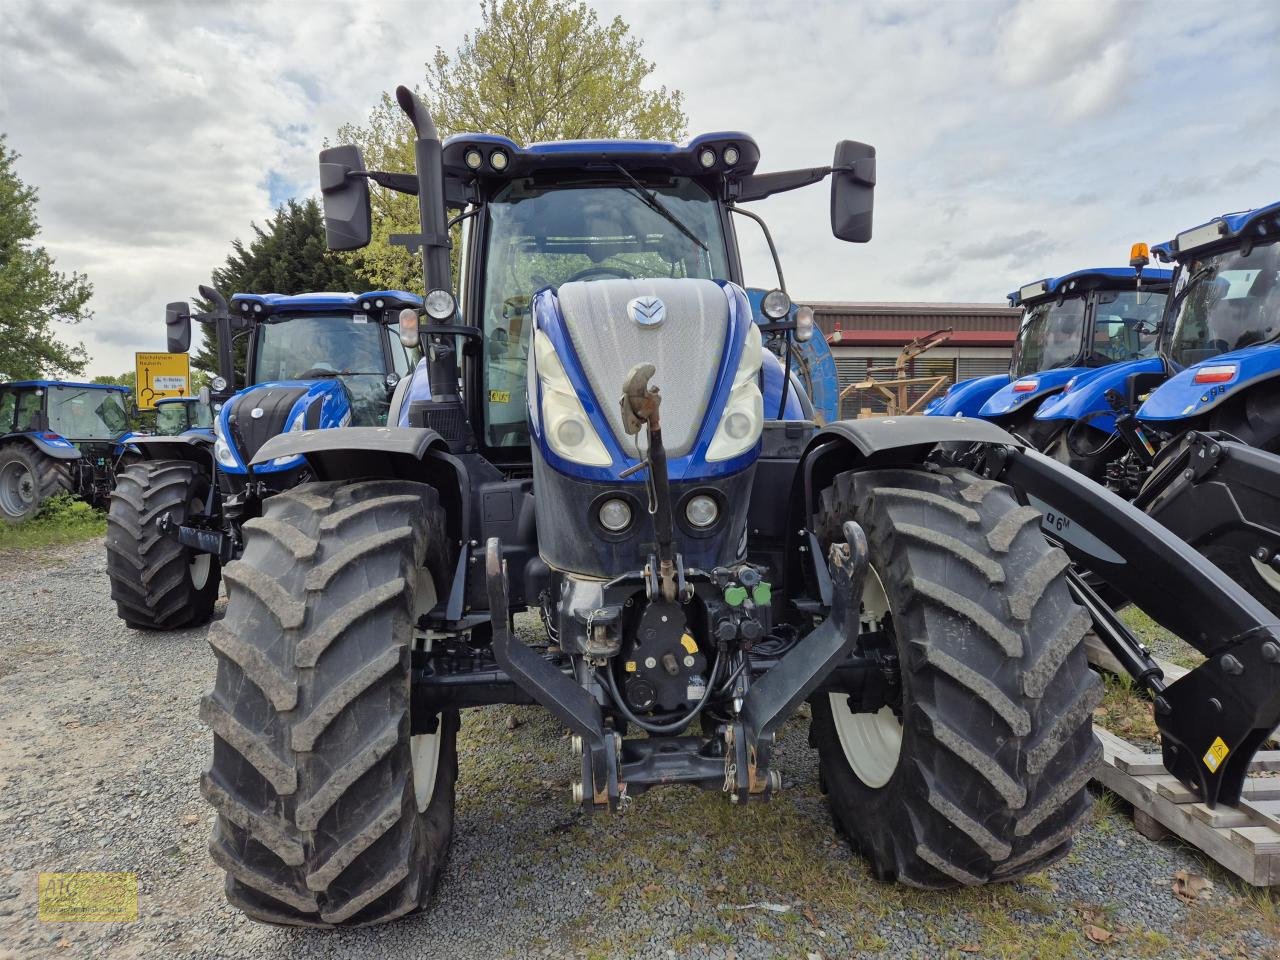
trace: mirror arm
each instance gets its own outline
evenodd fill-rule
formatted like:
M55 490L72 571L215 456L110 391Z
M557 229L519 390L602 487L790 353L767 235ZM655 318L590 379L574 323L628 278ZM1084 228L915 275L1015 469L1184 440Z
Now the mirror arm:
M734 213L748 218L754 221L761 227L774 263L778 280L778 287L785 293L786 287L779 256L773 239L766 223L761 217L750 211L734 206L729 206L730 211Z
M831 166L749 175L736 182L730 181L730 199L746 202L762 199L776 193L788 191L820 182L833 172Z
M419 183L416 176L409 174L402 174L377 171L348 171L347 178L365 178L393 191L416 196L419 191Z

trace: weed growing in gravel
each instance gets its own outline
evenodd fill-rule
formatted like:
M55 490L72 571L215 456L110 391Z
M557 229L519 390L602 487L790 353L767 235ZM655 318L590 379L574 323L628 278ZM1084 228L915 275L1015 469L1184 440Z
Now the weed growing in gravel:
M1103 674L1104 695L1101 703L1094 713L1094 722L1128 741L1150 745L1158 743L1158 731L1154 721L1152 704L1135 685L1131 677Z
M68 494L60 494L45 501L38 513L31 520L16 525L0 524L0 551L33 549L81 541L104 535L106 527L105 514Z

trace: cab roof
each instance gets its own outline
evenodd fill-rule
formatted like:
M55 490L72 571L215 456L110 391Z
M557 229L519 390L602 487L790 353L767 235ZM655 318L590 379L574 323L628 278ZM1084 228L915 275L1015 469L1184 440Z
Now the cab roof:
M1011 306L1016 307L1028 302L1078 288L1090 289L1103 288L1128 288L1136 285L1138 274L1133 266L1119 267L1099 267L1082 269L1057 277L1036 281L1008 294L1007 298ZM1156 287L1172 282L1172 270L1160 268L1145 268L1141 275L1144 286Z
M318 312L342 310L378 312L409 307L416 309L422 307L422 298L410 292L395 290L379 290L364 293L342 292L319 292L294 295L237 293L232 298L232 305L242 313L260 317L272 314Z
M1251 234L1259 236L1280 234L1280 201L1249 210L1224 214L1198 226L1182 232L1170 240L1152 247L1151 252L1154 257L1164 262L1173 262L1177 256L1210 244Z
M593 171L616 173L618 165L631 172L643 170L677 175L700 176L741 177L753 173L759 161L759 147L750 135L735 131L705 133L681 143L651 140L615 139L573 140L542 142L521 146L508 138L491 134L460 134L443 141L443 159L447 175L465 178L505 179L558 169L580 173ZM731 147L737 153L733 163L728 163L725 150ZM501 167L494 160L495 154L500 154Z
M115 384L102 384L55 380L26 380L0 383L0 387L32 388L39 387L63 387L121 392L127 394L133 392L129 387Z

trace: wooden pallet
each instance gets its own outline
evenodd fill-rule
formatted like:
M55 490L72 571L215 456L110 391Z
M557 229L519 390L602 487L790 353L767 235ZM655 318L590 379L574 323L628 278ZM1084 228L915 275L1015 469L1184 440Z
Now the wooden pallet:
M1104 729L1094 726L1103 747L1103 761L1094 779L1133 805L1135 825L1141 834L1156 841L1172 833L1202 851L1217 863L1250 884L1261 887L1280 886L1280 777L1250 777L1238 806L1209 808L1165 770L1159 754L1151 754ZM1280 772L1280 750L1258 752L1249 768L1251 772Z

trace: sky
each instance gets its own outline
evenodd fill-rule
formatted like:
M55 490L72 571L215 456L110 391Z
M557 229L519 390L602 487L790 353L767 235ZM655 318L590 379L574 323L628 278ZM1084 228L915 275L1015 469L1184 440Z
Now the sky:
M997 301L1020 284L1087 266L1123 264L1133 241L1159 242L1222 213L1280 200L1280 2L1163 3L1053 0L739 3L728 0L598 1L600 17L622 16L656 66L649 81L683 91L690 132L745 130L761 148L761 170L826 165L838 139L861 140L878 148L875 236L869 245L848 245L830 237L827 189L815 186L756 203L778 242L790 293L797 300ZM164 303L195 297L196 286L285 199L316 194L316 152L343 122L362 121L384 90L422 81L424 62L439 45L450 51L480 22L478 2L144 2L0 0L0 130L19 154L19 175L39 189L42 241L62 269L86 273L94 285L93 319L59 334L86 344L92 375L131 370L133 351L163 349ZM747 281L770 287L774 278L758 247L747 241Z

